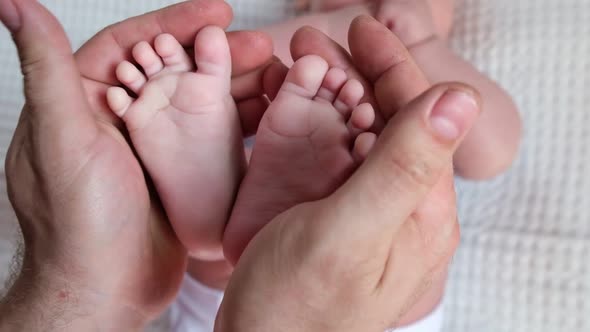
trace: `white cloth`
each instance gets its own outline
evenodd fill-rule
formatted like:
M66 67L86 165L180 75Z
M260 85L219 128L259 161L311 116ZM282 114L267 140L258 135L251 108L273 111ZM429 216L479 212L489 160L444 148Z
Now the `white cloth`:
M170 332L213 332L216 314L223 298L223 292L209 288L195 280L188 275L186 275L180 290L179 295L176 300L172 305L170 311ZM441 305L429 315L423 319L409 326L402 328L388 330L387 332L440 332L443 320L443 306Z
M588 262L590 255L590 161L590 114L586 109L590 103L588 88L590 84L590 0L457 0L456 28L453 36L454 48L512 92L521 110L526 128L522 153L512 171L496 180L484 184L459 181L460 214L463 226L463 241L453 265L445 306L445 332L590 331L590 266ZM170 4L173 0L87 0L81 1L41 0L61 19L75 47L106 25L140 13ZM21 81L16 54L6 30L0 28L0 158L4 158L22 104ZM277 19L276 12L281 0L232 0L236 7L237 27L251 27L256 24L267 24ZM7 275L7 266L13 250L14 218L6 195L0 195L0 279ZM0 190L4 191L5 183L3 173L0 177Z
M509 173L489 183L470 183L459 181L459 201L462 226L462 244L454 260L446 302L447 319L445 323L446 331L508 332L519 331L551 332L562 331L590 331L590 185L590 115L588 111L590 72L590 0L462 0L457 3L459 9L454 36L454 45L469 60L503 84L514 95L524 120L524 143L518 161Z
M171 306L170 311L170 330L173 332L213 332L215 320L218 311L223 298L223 292L221 291L212 289L202 284L186 274L178 296Z

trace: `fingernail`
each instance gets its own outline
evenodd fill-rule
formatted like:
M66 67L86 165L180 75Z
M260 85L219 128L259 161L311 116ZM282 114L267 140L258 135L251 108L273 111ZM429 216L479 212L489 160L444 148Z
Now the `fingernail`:
M0 0L0 20L12 33L20 28L20 16L16 7L13 0Z
M439 100L436 104L430 116L430 126L441 139L450 141L454 141L462 137L471 127L477 116L479 108L478 104L474 96L468 92L457 90L448 90Z

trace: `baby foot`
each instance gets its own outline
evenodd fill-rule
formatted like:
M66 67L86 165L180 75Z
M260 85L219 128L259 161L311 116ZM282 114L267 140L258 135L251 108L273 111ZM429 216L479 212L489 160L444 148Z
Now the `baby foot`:
M375 17L379 21L386 26L409 48L435 37L437 34L432 10L428 0L379 0Z
M358 104L364 93L361 83L355 80L349 80L343 70L335 68L330 69L326 61L317 56L307 56L298 60L291 69L277 97L269 107L262 120L257 135L250 166L241 188L224 237L224 249L227 257L235 263L250 240L262 227L277 215L300 203L321 199L331 194L346 180L368 153L376 139L375 135L366 131L374 124L375 112L370 104Z
M108 90L107 101L112 110L124 120L137 153L151 176L176 234L192 255L202 259L222 259L221 239L245 165L241 131L236 106L230 94L231 58L225 31L216 27L206 27L199 32L195 41L195 55L193 61L176 39L170 35L164 34L157 37L153 47L147 42L138 43L133 50L133 56L144 72L129 62L122 62L116 69L117 78L138 97L133 99L123 88L113 87Z

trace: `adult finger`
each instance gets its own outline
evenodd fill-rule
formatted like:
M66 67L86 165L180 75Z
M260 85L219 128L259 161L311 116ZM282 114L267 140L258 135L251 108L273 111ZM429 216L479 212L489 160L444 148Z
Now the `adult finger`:
M255 70L239 75L235 75L232 80L232 87L231 94L237 101L267 95L272 101L280 89L280 88L288 72L288 68L277 58L275 58Z
M31 113L29 119L36 122L41 133L49 132L52 136L52 141L60 137L72 142L74 137L80 135L75 141L79 144L85 138L93 139L92 132L97 128L90 114L85 111L88 107L79 72L73 57L71 48L65 32L55 17L37 1L31 0L18 1L14 0L0 0L0 19L9 29L17 46L25 82L25 92L27 104L26 110Z
M238 76L247 73L271 61L273 54L273 43L271 37L264 33L257 31L234 31L228 33L228 40L230 44L232 59L232 76Z
M382 114L386 120L393 116L397 111L429 88L430 83L409 54L402 42L383 25L369 16L360 16L352 22L349 33L349 43L354 64L363 75L373 84L376 98Z
M327 222L335 223L328 226L327 229L338 230L339 243L349 244L364 241L370 245L374 244L384 250L390 250L393 236L399 228L412 215L449 169L453 154L479 114L479 97L471 88L458 84L448 84L434 87L423 94L401 110L389 123L382 133L369 157L347 183L328 199L339 208L333 209L343 218L326 218Z
M261 97L257 97L241 101L237 103L237 106L239 113L241 123L242 133L245 138L255 135L258 129L261 120L269 104L269 100L263 96Z
M232 79L232 95L236 101L242 124L243 133L245 137L255 134L259 124L269 104L269 99L273 100L276 96L288 72L288 68L276 57L272 61L257 69Z

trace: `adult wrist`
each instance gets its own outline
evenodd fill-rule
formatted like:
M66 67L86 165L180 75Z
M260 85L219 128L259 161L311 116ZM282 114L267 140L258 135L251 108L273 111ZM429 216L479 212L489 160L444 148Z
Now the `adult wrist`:
M0 331L90 331L101 330L140 331L148 322L148 318L132 307L104 293L98 291L90 285L85 285L83 281L76 276L77 271L72 271L68 274L64 272L58 263L41 262L34 257L29 256L24 261L20 273L0 303Z

